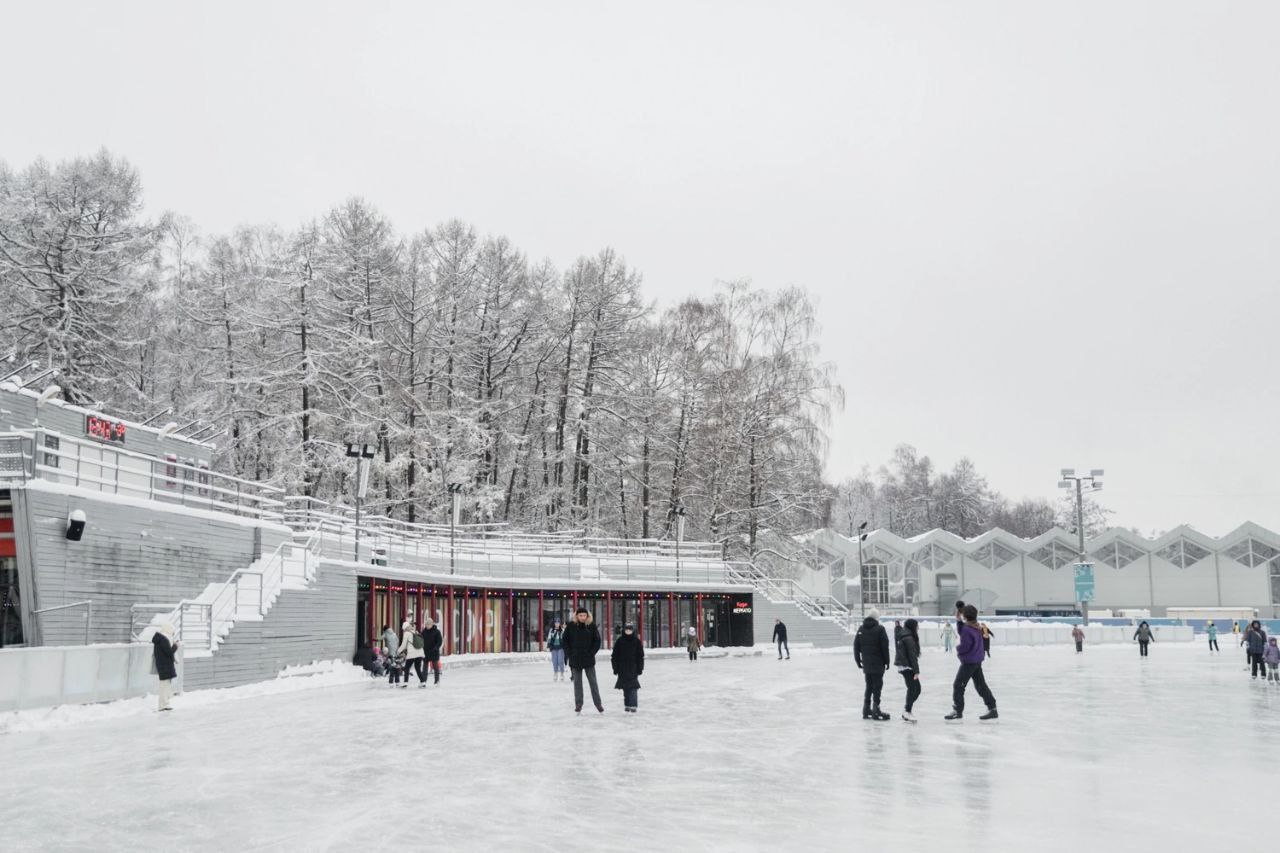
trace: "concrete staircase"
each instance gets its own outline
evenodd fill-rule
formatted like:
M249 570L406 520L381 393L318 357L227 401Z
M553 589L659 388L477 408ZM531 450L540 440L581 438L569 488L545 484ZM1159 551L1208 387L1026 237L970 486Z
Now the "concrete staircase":
M760 626L756 640L757 644L770 642L774 620L780 618L787 627L789 644L809 643L820 648L852 645L852 635L830 617L815 617L805 612L796 603L788 601L773 601L757 590L754 602L755 624Z

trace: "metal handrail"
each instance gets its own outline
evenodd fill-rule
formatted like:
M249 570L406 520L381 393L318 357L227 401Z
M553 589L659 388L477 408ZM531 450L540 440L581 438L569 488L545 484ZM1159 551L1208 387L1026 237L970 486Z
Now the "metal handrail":
M32 611L32 615L40 615L51 612L78 607L86 607L85 634L85 645L90 645L90 639L92 616L92 600L87 600L69 604L40 609Z

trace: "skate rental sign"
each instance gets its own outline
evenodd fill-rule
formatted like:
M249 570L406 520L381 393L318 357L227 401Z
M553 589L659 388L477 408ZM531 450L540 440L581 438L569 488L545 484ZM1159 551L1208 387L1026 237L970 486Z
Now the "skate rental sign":
M1075 563L1074 570L1075 596L1077 601L1083 603L1093 601L1095 592L1094 573L1094 563Z

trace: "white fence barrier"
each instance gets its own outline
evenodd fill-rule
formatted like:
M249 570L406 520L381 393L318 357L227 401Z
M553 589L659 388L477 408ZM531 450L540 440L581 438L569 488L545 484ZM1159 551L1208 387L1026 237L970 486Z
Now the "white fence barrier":
M993 621L989 626L993 632L993 647L1008 646L1068 645L1073 643L1071 625L1046 625L1004 624ZM1085 645L1132 643L1136 627L1122 626L1090 625L1085 628ZM1151 626L1155 642L1179 643L1192 642L1194 638L1194 628L1187 626L1162 626ZM919 628L922 646L940 648L942 644L940 629L942 623L937 621L920 621ZM892 630L892 619L887 619L887 627Z
M0 650L0 712L69 704L87 704L141 696L158 690L158 678L151 672L153 647L150 643L28 647ZM180 662L174 692L182 692L182 668Z

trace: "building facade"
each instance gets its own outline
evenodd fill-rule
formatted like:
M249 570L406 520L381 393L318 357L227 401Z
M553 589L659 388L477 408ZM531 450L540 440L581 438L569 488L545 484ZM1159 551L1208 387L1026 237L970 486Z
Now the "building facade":
M929 615L946 613L957 598L980 601L985 610L1000 612L1055 612L1077 609L1073 566L1079 561L1078 542L1069 532L1056 528L1033 539L1021 539L996 528L968 541L940 529L906 539L880 529L870 533L859 551L858 541L826 528L808 537L833 589L852 606L860 606L860 578L865 577L867 602ZM1095 594L1090 609L1143 609L1162 616L1169 607L1248 607L1267 617L1280 616L1280 534L1247 522L1224 536L1214 539L1184 524L1153 540L1116 528L1085 542L1086 557L1094 566Z

